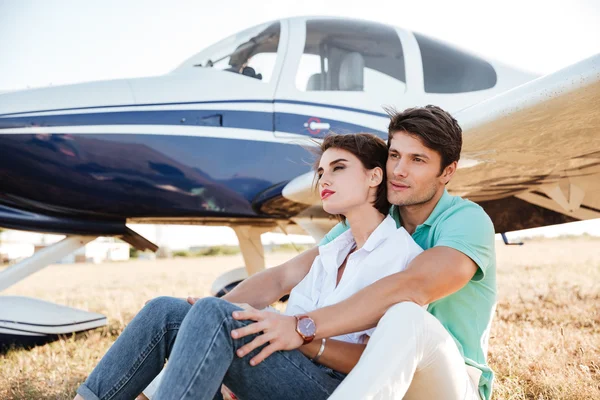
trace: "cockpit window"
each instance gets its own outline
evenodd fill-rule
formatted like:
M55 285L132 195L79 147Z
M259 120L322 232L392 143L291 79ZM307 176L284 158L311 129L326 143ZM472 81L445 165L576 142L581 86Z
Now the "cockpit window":
M497 75L492 65L484 60L444 44L428 37L415 33L414 34L421 51L424 79L424 90L428 93L461 93L489 89L495 87L497 80Z
M280 22L266 24L246 30L230 37L208 48L197 56L198 63L194 64L195 67L214 68L246 76L266 82L270 81L277 57L277 52L280 39Z
M377 93L404 93L406 89L405 66L402 46L396 31L388 26L361 21L315 19L306 22L306 39L305 46L296 77L296 87L303 91L357 91Z

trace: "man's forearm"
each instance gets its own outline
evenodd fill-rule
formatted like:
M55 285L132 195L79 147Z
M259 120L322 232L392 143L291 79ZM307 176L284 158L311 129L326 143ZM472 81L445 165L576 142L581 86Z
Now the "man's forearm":
M477 266L469 257L452 248L441 246L426 250L414 259L408 266L406 270L383 278L358 292L344 301L331 306L316 310L308 314L314 320L317 327L317 338L330 337L369 329L375 326L379 320L392 305L406 301L410 301L422 306L454 293L466 285L477 271Z
M375 327L380 319L391 306L399 302L406 301L418 302L413 295L413 291L409 290L411 286L411 276L403 276L399 273L384 278L363 289L347 299L339 303L313 311L307 314L315 321L317 328L316 339L341 335L369 329Z

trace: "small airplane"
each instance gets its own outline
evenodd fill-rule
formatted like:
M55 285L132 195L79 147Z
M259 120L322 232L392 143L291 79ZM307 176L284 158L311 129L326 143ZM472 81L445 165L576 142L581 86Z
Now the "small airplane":
M114 80L28 90L0 94L0 227L66 235L65 239L0 272L1 291L101 236L116 236L140 250L157 250L157 246L127 227L127 223L216 225L232 227L239 240L245 266L224 274L212 285L215 296L224 294L249 275L266 268L260 236L264 232L307 233L319 240L336 221L322 211L318 196L312 191L313 175L305 147L331 130L338 133L373 132L386 139L388 118L383 106L399 109L434 103L453 113L465 131L460 168L447 190L479 203L491 217L498 233L600 217L600 54L543 78L466 52L423 35L372 22L328 17L300 17L268 22L233 35L196 54L167 75L148 78ZM0 296L0 342L42 342L60 335L106 325L106 316L25 297Z

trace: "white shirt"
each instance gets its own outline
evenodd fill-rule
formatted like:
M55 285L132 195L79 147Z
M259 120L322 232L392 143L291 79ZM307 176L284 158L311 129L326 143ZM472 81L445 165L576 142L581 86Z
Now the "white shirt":
M339 283L336 288L338 270L349 253L356 246L351 230L348 230L326 245L319 247L319 255L315 259L308 274L291 292L285 314L290 315L302 314L334 304L344 300L383 277L402 271L422 250L403 227L397 229L394 219L388 215L369 237L363 246L348 257L345 269ZM333 339L354 343L363 343L365 335L371 336L373 329L334 337Z

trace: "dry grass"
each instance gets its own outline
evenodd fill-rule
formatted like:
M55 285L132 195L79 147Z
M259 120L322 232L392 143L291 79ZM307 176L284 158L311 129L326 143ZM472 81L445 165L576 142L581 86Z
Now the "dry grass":
M523 247L498 247L498 278L500 297L490 345L490 363L497 373L494 399L581 399L600 398L600 245L600 241L585 239L532 242ZM227 269L242 265L241 255L153 262L138 261L99 265L68 265L52 266L9 289L2 294L31 296L106 314L109 318L109 326L29 350L16 349L0 356L0 399L68 399L73 397L76 389L123 328L147 299L160 295L185 296L189 294L206 295L214 278ZM272 253L268 255L268 264L275 265L293 254Z
M490 342L490 364L497 374L495 399L600 399L600 240L547 240L529 243L522 247L512 246L497 248L499 301Z

